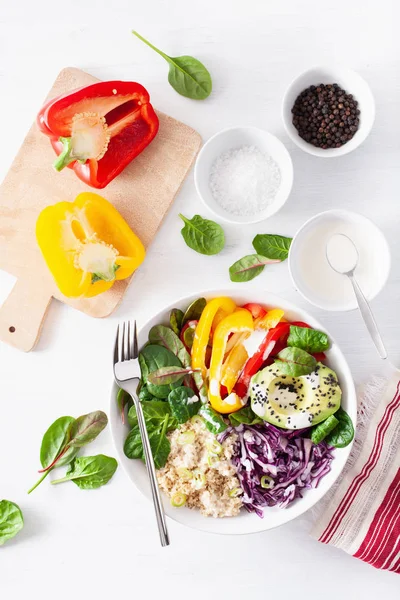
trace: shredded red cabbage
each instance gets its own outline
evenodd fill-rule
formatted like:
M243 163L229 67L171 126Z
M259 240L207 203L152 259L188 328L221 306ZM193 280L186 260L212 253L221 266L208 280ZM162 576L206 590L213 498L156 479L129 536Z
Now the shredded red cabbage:
M255 512L259 517L263 518L263 508L277 506L284 508L297 498L301 498L303 488L316 488L320 481L330 470L333 457L332 449L323 441L316 446L306 435L307 429L295 431L291 431L279 429L272 425L266 423L252 426L242 424L235 428L230 427L217 437L220 442L224 441L230 434L234 433L238 435L237 448L232 460L237 469L237 474L243 493L243 503L248 512ZM270 483L270 489L262 488L261 483L261 478L266 475L271 478Z

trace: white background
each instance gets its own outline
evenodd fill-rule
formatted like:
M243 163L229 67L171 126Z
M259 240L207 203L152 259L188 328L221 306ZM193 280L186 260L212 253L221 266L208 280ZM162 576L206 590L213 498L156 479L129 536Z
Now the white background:
M294 234L298 227L315 212L335 207L351 208L370 217L386 232L394 259L390 281L373 306L393 361L400 363L399 260L400 41L396 0L317 1L225 0L136 2L132 0L55 2L51 0L0 2L0 103L1 107L0 176L4 176L58 71L65 66L78 66L102 79L136 79L149 89L154 106L198 129L204 140L226 126L257 125L279 136L292 154L295 172L294 189L283 211L262 225L244 227L226 226L227 248L217 257L204 257L189 250L182 241L177 213L208 215L196 195L191 172L117 313L106 320L93 320L53 301L36 351L26 355L5 346L0 346L0 496L16 501L23 509L26 523L23 532L0 550L0 597L5 598L101 598L116 597L237 599L247 597L310 598L398 598L400 580L395 575L377 571L337 550L320 544L307 536L313 518L309 514L280 529L247 537L226 538L204 534L170 523L171 547L160 549L152 511L120 469L110 484L98 491L81 491L71 483L52 488L47 480L29 498L25 492L36 479L41 435L55 418L65 414L79 415L94 409L108 409L111 380L111 348L117 321L129 316L141 321L182 294L228 285L228 268L237 258L252 251L251 241L255 233ZM295 148L284 133L280 113L281 97L292 78L311 65L338 61L360 72L369 82L376 98L377 116L373 131L363 146L348 156L327 160L312 157ZM167 64L129 33L133 27L171 55L191 54L202 60L213 74L213 96L201 103L178 96L167 83ZM333 314L311 309L334 335L345 352L358 384L381 366L357 313ZM270 267L253 283L310 309L292 288L286 264ZM116 454L107 430L89 451ZM0 278L2 298L10 288L11 279Z

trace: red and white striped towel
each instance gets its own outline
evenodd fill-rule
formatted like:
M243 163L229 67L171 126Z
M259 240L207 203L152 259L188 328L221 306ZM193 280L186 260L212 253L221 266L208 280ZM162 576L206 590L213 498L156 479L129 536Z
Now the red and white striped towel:
M359 417L358 430L351 457L344 471L329 497L328 504L324 506L311 535L323 543L331 544L366 562L377 568L388 570L400 574L400 388L399 373L392 372L389 379L371 381L364 389L359 406Z

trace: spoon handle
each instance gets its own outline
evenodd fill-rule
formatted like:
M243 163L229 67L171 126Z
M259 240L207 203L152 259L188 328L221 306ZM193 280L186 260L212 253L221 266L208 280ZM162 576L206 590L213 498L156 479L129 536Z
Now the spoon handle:
M386 350L376 322L368 302L363 293L357 281L353 275L349 275L350 280L351 280L358 304L363 319L381 359L386 359L388 355Z

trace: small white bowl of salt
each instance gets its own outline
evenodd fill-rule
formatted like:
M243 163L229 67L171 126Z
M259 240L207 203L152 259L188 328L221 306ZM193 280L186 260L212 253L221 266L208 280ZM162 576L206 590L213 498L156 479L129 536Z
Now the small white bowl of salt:
M209 139L200 152L196 161L194 177L197 191L204 204L218 217L231 223L248 224L263 221L280 210L285 203L291 191L293 180L293 167L290 155L281 141L270 133L255 127L237 127L223 130Z

